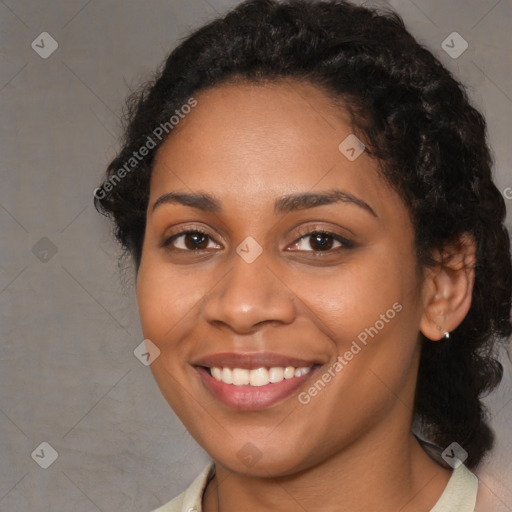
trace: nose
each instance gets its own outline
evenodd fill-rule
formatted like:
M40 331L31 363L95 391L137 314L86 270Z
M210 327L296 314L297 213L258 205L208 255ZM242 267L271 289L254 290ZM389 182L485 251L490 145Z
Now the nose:
M203 314L208 322L217 326L226 326L238 334L249 334L264 324L289 324L294 321L296 314L295 304L293 300L293 294L274 272L270 270L262 256L252 263L248 263L235 254L233 267L205 300L203 304Z

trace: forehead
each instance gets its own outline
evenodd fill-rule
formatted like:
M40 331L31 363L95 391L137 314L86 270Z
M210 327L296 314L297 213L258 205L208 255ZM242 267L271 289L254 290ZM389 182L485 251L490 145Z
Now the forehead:
M203 91L196 95L197 105L180 123L176 131L171 134L158 151L151 181L151 202L159 195L172 191L185 192L201 190L235 203L243 196L242 204L249 205L254 201L263 201L287 193L311 191L315 189L342 188L376 202L384 200L383 191L391 193L377 172L378 164L364 152L352 162L339 147L346 140L353 141L354 134L346 113L320 88L311 84L287 80L263 84L241 83L226 84Z

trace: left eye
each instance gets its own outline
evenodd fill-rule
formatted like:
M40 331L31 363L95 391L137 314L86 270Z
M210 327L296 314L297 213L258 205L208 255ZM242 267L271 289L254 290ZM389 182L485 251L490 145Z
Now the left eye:
M302 251L326 252L331 250L350 245L348 241L339 236L332 233L322 232L312 232L303 236L292 245L294 249Z
M213 241L210 236L205 233L198 231L189 231L187 232L183 232L173 236L164 244L167 246L172 246L173 249L177 249L190 251L199 250L203 250L220 247Z

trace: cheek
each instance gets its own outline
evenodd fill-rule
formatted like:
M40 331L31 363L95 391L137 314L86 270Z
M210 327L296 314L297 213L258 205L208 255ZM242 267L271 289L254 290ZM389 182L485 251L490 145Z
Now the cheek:
M190 312L197 297L193 291L197 288L187 279L185 284L180 276L170 274L168 266L161 264L157 261L150 261L148 257L144 262L144 256L137 278L137 299L142 328L145 336L158 345L163 345L171 336L173 328Z
M381 315L385 315L384 322L390 318L394 321L398 302L402 306L411 303L411 292L417 285L416 278L409 264L405 262L399 266L388 263L393 258L377 257L366 255L362 255L345 266L341 266L331 272L322 274L294 276L289 278L294 285L290 286L302 302L306 304L313 321L317 320L320 327L324 327L336 343L344 345L378 322L378 327L382 327ZM311 292L317 290L316 294Z
M335 404L351 405L354 411L361 411L357 405L365 403L368 410L379 410L390 396L389 389L398 392L402 388L413 365L417 344L417 337L420 312L418 297L419 282L414 261L411 255L396 262L396 258L381 254L377 258L369 253L348 265L341 266L328 277L297 280L299 284L293 289L306 305L310 317L328 337L331 347L331 367L334 377L327 375L330 390L313 407L325 408L326 414L336 415L340 409ZM322 292L312 295L311 290L315 288ZM341 357L341 362L334 368L335 363Z
M396 259L383 257L361 258L349 268L340 267L336 274L317 282L321 294L311 295L311 282L303 281L296 294L306 303L314 321L325 328L332 344L333 356L343 360L335 368L331 365L333 376L325 375L329 380L329 391L323 393L323 399L316 401L314 405L329 415L346 414L347 408L356 416L365 415L370 411L381 410L393 395L390 390L399 393L410 373L417 348L417 337L420 309L418 305L418 279L413 258L409 256L395 263Z
M194 421L185 421L191 404L187 402L188 393L183 394L179 391L187 387L186 363L186 339L184 333L191 323L197 323L194 317L194 306L201 297L195 296L201 293L199 287L193 285L190 277L185 277L179 272L170 272L170 267L155 258L144 257L138 272L136 290L139 313L144 338L149 339L159 348L160 354L151 365L151 370L157 384L166 400L176 413L188 424Z

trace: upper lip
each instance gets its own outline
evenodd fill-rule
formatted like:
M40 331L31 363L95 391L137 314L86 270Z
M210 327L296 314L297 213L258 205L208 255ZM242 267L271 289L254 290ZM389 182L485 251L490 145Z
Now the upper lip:
M292 366L296 368L303 367L309 367L319 363L309 360L309 361L271 352L255 352L253 353L218 353L204 356L199 358L192 363L195 366L210 367L219 367L253 369L264 367L268 368L275 367L283 367Z

